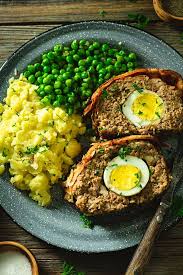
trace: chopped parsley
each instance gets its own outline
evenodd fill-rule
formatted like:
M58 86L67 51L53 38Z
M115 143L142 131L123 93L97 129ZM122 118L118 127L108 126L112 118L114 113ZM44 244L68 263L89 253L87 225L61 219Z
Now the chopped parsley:
M8 151L5 147L2 152L2 156L5 157L9 156L8 155Z
M143 113L143 112L139 110L138 113L138 115L142 115Z
M94 228L94 224L92 220L87 216L84 214L80 214L80 218L83 223L83 226L86 228L93 229Z
M100 16L104 17L105 16L107 12L103 10L100 10L99 13Z
M140 105L144 106L146 105L146 104L145 102Z
M138 187L142 188L142 186L140 182L141 176L141 174L139 173L135 173L135 175L137 179L136 183L136 187Z
M108 167L117 167L119 165L117 164L113 164Z
M64 262L63 265L63 272L61 272L61 275L86 275L86 273L82 272L78 272L73 265L67 262Z
M156 116L159 118L161 118L160 114L157 112L155 112Z
M140 93L144 92L143 91L143 88L141 88L135 83L133 83L132 86L134 89Z
M105 90L103 90L102 93L102 98L107 98L108 96L108 92Z
M104 153L105 149L104 151L104 148L100 147L102 148L99 148L98 152L100 153Z
M48 145L39 146L37 145L33 147L27 147L26 151L24 153L28 155L32 155L38 152L40 152L40 153L45 151L48 150Z
M135 23L135 27L140 28L138 29L143 29L147 26L149 25L150 21L150 19L149 18L142 14L136 13L132 13L134 14L128 14L128 18L134 21Z
M130 147L126 146L125 147L121 147L118 153L118 155L122 158L120 159L125 159L126 155L130 154L132 150Z
M149 176L151 177L153 173L151 169L149 167Z

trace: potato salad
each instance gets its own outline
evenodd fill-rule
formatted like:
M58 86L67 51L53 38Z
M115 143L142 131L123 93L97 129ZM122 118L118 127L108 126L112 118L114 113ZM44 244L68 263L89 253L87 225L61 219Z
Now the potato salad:
M21 75L20 79L11 79L4 105L0 104L0 175L4 172L6 163L9 163L9 169L11 176L11 183L19 189L28 191L30 196L33 200L37 201L39 205L44 206L48 205L51 201L50 190L52 186L68 173L69 168L73 163L73 159L81 152L81 146L76 137L84 134L86 129L81 116L76 114L68 115L62 107L45 106L40 100L36 92L38 86L31 84Z

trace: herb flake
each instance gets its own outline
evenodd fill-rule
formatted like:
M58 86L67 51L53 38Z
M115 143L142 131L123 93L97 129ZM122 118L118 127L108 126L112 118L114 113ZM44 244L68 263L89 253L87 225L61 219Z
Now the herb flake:
M86 275L86 273L82 272L78 272L75 267L71 264L65 261L63 264L63 273L62 271L61 275Z
M107 98L108 96L108 92L104 89L102 92L102 98Z
M127 147L121 147L118 153L118 155L122 158L120 159L125 159L126 155L130 154L132 150L129 146L125 146Z
M137 92L142 93L143 92L143 88L139 87L136 83L133 83L132 86Z
M138 29L143 29L149 25L150 21L150 19L146 16L142 14L136 13L130 13L129 15L128 13L128 18L134 21L135 23L135 27L140 28Z
M107 12L104 10L100 10L99 13L100 16L104 17L105 16Z
M87 216L84 214L80 214L80 219L83 223L83 226L86 228L93 229L94 228L94 224L92 220Z

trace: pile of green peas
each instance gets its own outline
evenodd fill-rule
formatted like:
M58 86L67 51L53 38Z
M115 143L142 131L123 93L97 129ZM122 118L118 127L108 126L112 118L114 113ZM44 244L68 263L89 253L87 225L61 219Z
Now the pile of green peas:
M60 44L55 45L52 49L42 55L40 61L37 63L28 65L24 73L24 75L30 83L38 85L37 94L41 97L41 101L46 105L52 105L55 107L64 106L68 114L72 114L74 112L81 112L86 106L92 94L98 86L113 76L124 72L134 70L137 66L137 58L135 53L112 47L106 43L101 43L97 41L88 41L83 39L81 40L75 40L67 46Z

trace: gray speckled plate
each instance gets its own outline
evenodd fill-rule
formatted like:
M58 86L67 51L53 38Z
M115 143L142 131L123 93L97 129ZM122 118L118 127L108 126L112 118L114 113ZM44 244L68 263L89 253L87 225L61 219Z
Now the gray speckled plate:
M121 219L111 224L101 223L95 226L93 230L84 228L80 220L78 211L61 199L61 191L56 188L55 194L56 194L53 204L51 208L41 208L24 194L14 188L9 182L9 177L8 172L0 178L0 202L2 206L13 219L15 221L29 232L47 242L60 247L72 250L87 252L99 252L114 251L126 248L137 244L141 238L152 213L151 211L144 212L134 217L129 221ZM183 59L176 51L163 42L152 36L144 32L128 26L102 22L90 22L86 23L75 24L63 27L58 27L40 35L26 44L15 52L4 64L0 70L0 97L1 101L5 97L8 84L8 79L14 75L15 67L20 72L30 63L42 53L50 48L57 42L67 43L75 39L94 39L108 42L115 45L121 42L124 47L137 53L142 62L142 66L149 67L157 67L175 70L183 75ZM183 185L176 191L183 196ZM166 225L171 225L174 221L170 216Z

